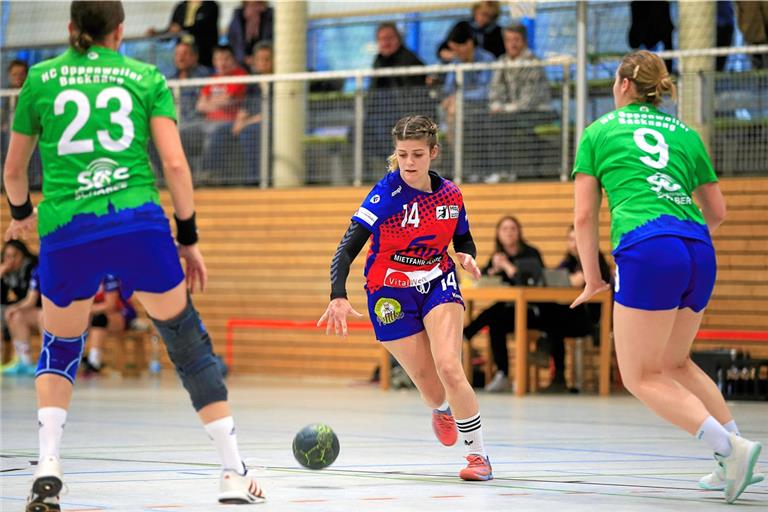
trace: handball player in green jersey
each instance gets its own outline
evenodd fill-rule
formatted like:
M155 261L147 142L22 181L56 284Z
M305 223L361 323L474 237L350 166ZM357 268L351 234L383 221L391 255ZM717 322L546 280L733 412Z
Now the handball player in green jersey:
M710 234L724 221L725 203L705 148L697 133L680 120L657 109L666 93L674 97L675 89L663 60L651 52L639 51L626 55L617 69L613 91L616 109L600 118L585 130L579 145L573 171L575 178L575 233L587 286L573 307L609 286L601 280L598 264L598 218L602 190L606 191L611 217L611 238L616 265L615 286L614 331L618 362L625 387L659 416L704 441L713 450L717 465L714 472L700 479L701 488L725 491L726 502L734 502L747 486L764 478L754 472L762 445L741 437L735 421L715 383L690 359L689 352L715 284L716 260Z
M240 456L223 376L212 351L211 340L188 295L197 282L202 290L207 280L206 267L198 247L191 175L178 135L173 97L157 68L126 57L117 52L123 36L124 9L120 1L76 1L71 3L70 48L60 56L33 66L19 96L4 173L4 181L13 217L5 239L17 238L37 222L40 239L39 289L43 297L44 334L42 350L36 374L40 452L26 511L31 512L58 510L62 478L59 459L61 439L77 370L85 343L90 307L101 280L108 274L120 275L124 300L134 294L145 308L165 342L170 357L209 436L213 440L222 463L219 499L221 503L258 503L264 499L258 484L248 473ZM162 209L146 150L150 135L158 149L173 204L177 229L178 250ZM43 196L36 213L30 201L26 171L35 144L40 146L44 169ZM178 257L186 262L186 280Z

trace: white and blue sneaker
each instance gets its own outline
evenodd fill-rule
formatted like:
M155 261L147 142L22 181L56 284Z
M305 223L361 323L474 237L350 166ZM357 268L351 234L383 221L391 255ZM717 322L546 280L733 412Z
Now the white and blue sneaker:
M762 445L758 442L750 441L735 434L731 433L729 437L732 450L731 454L726 457L716 453L715 458L722 465L725 484L724 490L726 502L733 503L741 494L752 481L754 470L762 448Z
M26 512L56 512L60 511L60 501L59 494L63 486L61 469L59 459L53 456L49 456L39 461L35 472L31 490L27 503Z
M716 466L713 472L703 477L699 480L698 485L701 489L713 491L724 491L726 484L724 470L720 462L716 458ZM764 475L758 473L754 473L750 482L748 485L753 485L761 482L765 479Z

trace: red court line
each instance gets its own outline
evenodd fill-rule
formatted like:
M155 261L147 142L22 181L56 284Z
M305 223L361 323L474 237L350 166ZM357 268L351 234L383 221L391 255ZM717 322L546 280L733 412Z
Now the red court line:
M318 327L316 321L305 321L283 320L234 318L229 318L226 324L226 336L225 359L228 366L232 369L234 356L233 349L235 329L240 328L268 329L277 330L313 330L324 331L325 327ZM347 322L348 330L355 331L372 330L372 326L370 322L353 322Z

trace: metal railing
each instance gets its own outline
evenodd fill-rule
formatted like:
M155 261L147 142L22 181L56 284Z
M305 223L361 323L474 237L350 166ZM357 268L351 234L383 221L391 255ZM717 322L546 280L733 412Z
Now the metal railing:
M360 184L378 181L385 171L386 158L392 151L391 128L400 116L422 113L439 121L442 150L434 168L457 182L494 182L524 179L568 179L573 158L575 125L572 95L575 59L569 55L540 61L452 65L215 78L168 81L177 99L181 136L198 186L223 185L257 185L268 188L273 181L273 104L279 101L304 101L306 108L306 126L295 127L305 155L305 182L309 184ZM695 100L696 121L708 126L715 169L724 174L764 174L768 155L768 72L723 73L701 72L678 77L679 105ZM544 82L549 100L535 109L490 112L486 80L478 75L530 69L545 69L562 79ZM212 116L197 112L196 105L201 87L216 87L240 83L245 91L226 115ZM289 98L278 96L275 84L282 82L303 82L307 92L312 82L350 80L355 84L353 92L308 93ZM588 87L586 123L612 109L611 84L604 80L591 82ZM768 52L768 46L663 52L662 56L683 59L691 57ZM389 89L376 86L376 80L388 77L423 77L425 85ZM697 81L694 97L686 97L682 83L687 80ZM235 129L237 111L254 122L241 129ZM445 82L455 83L454 101L446 102ZM0 98L12 105L16 90L0 90ZM157 153L150 149L153 165L158 165Z

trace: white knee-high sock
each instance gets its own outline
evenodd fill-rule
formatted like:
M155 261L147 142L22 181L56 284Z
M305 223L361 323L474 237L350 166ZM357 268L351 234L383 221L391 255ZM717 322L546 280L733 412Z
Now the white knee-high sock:
M38 410L39 436L39 459L42 460L49 456L59 457L62 436L67 414L67 410L57 407L43 407Z
M697 432L696 437L706 443L717 453L723 456L729 456L732 450L729 437L729 433L714 417L710 416L702 423Z
M462 440L468 455L473 454L480 455L484 457L487 456L484 445L480 415L479 413L467 419L456 419L456 423L460 439Z
M206 431L213 441L221 460L223 468L233 470L241 474L244 472L245 468L239 453L233 418L229 416L203 425Z

